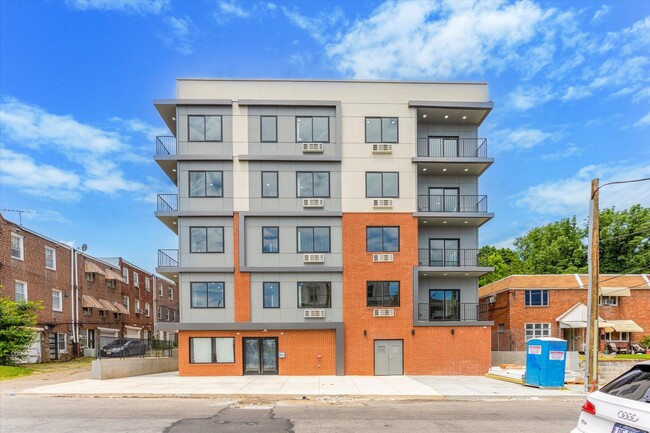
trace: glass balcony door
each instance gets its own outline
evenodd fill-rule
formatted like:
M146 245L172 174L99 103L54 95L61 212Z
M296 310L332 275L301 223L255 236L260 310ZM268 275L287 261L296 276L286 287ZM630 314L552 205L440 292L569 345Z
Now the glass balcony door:
M428 137L429 147L429 157L459 157L459 137Z
M459 267L459 239L429 239L429 266L434 267Z
M429 212L459 212L459 188L437 188L431 187L429 190Z
M455 321L460 320L460 290L429 290L429 299L430 321Z

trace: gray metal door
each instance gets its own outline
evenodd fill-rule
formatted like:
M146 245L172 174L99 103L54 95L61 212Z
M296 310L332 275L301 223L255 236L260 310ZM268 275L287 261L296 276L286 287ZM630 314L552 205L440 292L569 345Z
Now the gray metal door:
M403 375L403 340L375 340L375 375Z

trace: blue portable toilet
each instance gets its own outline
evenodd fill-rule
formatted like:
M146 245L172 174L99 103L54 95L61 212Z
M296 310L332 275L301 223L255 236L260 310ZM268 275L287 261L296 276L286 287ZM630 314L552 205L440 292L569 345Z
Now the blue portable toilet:
M566 359L567 341L562 339L549 337L543 337L541 338L533 338L527 342L525 384L541 388L560 388L564 387Z

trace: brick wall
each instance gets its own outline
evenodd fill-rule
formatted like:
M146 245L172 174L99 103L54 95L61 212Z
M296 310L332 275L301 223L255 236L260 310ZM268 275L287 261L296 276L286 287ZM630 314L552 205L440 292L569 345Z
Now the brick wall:
M239 235L239 213L235 212L233 219L234 247L234 268L235 320L237 322L251 322L250 278L250 273L246 273L240 272L240 258Z

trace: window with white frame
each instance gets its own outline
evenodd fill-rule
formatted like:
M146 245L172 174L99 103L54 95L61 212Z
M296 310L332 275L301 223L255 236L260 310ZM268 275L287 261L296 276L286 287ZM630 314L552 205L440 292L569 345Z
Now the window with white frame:
M144 312L145 310L145 314L148 318L150 315L150 304L149 302L145 302L145 307Z
M527 341L533 338L550 337L550 323L526 323L525 326L525 336Z
M28 299L27 284L26 282L20 281L16 280L18 281L15 281L15 300L16 302L21 301L25 301Z
M163 297L164 295L163 287L162 283L159 283L158 290L159 297Z
M67 334L65 333L58 333L57 335L58 345L58 349L59 353L63 353L67 352Z
M144 280L145 282L145 289L146 291L150 291L151 290L150 283L150 279L147 277L146 276Z
M134 271L133 274L133 283L134 287L139 287L139 275L138 273Z
M618 306L618 297L616 296L600 296L599 299L599 305L604 306Z
M117 287L116 280L112 279L107 279L106 282L106 287L109 288L114 289Z
M53 311L63 311L63 306L62 291L60 290L52 290L52 307Z
M127 296L123 296L123 303L124 307L128 310L130 309L130 298Z
M629 342L630 340L630 333L628 332L620 332L614 331L616 332L610 332L606 333L606 341L617 342Z
M129 284L129 272L128 268L124 267L123 269L122 267L122 274L125 284Z
M235 363L234 338L230 337L206 338L190 337L190 363Z
M83 315L86 316L91 316L92 313L91 308L87 307L83 307Z
M162 312L163 310L162 306L160 306L158 307L157 318L158 320L162 320L163 314Z
M45 267L48 269L52 270L56 270L56 250L53 248L45 246Z
M17 234L13 233L11 235L11 257L15 259L24 260L24 237Z
M137 299L135 299L134 302L134 309L137 315L138 314L141 312L140 307L140 301Z
M107 316L107 312L104 310L99 310L99 317L102 318L106 318Z
M86 281L90 282L94 282L95 280L95 273L91 272L88 272L84 275L86 275Z
M174 298L174 293L173 288L170 287L168 290L168 296L170 300L173 300Z

